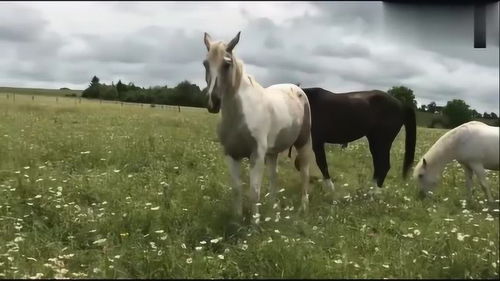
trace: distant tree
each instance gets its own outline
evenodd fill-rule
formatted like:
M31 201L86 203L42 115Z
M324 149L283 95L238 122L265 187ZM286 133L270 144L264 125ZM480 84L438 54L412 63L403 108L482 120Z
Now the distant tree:
M435 112L437 107L436 108L436 103L433 101L427 105L427 108L428 112L434 113Z
M100 81L98 77L96 76L94 76L91 81L90 87L94 86L98 86Z
M472 120L472 112L469 108L470 106L466 104L463 100L459 99L454 99L453 101L448 101L446 105L443 109L443 114L447 117L449 125L451 128L455 127Z
M490 118L493 119L498 119L497 113L496 115L494 112L491 112L490 114Z
M471 111L472 118L474 119L481 118L482 116L481 114L474 109L474 110Z
M416 109L417 107L417 103L415 99L415 95L413 94L413 90L410 89L404 86L394 86L386 92L388 93L388 94L396 98L402 102L404 104L406 104Z
M491 115L486 112L483 113L483 118L488 119L492 118L489 116Z
M427 106L424 104L422 104L420 108L420 111L426 112L427 110Z
M100 84L99 83L99 79L97 76L93 76L93 77L89 86L89 87L82 92L82 97L89 98L99 98L100 94L99 93L99 88Z
M66 87L62 87L62 88L59 89L61 90L70 90L70 89Z
M106 100L116 100L118 97L118 93L115 87L113 86L109 86L101 85L99 88L99 97Z
M127 91L127 86L121 82L121 81L120 79L116 85L116 88L118 92L119 93L123 93Z

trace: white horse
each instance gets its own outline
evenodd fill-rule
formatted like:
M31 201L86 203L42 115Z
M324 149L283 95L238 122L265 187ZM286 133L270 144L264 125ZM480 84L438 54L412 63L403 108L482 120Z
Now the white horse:
M489 203L494 201L486 181L485 173L485 169L499 171L499 128L487 125L477 121L472 121L461 125L445 133L429 150L418 163L414 170L414 178L417 179L422 192L426 193L435 187L442 172L447 163L454 160L459 162L465 171L468 199L472 200L472 177L474 173L479 180L481 186L487 196Z
M269 167L271 200L276 201L276 190L277 158L279 153L293 146L297 149L298 154L295 160L295 167L301 172L302 188L302 209L306 210L308 203L309 173L309 164L312 153L310 132L311 122L309 102L304 92L298 86L291 84L279 84L264 88L252 77L245 72L243 62L235 57L232 51L238 42L240 36L240 32L227 44L220 41L213 41L209 35L205 33L204 42L208 51L206 58L203 63L206 71L207 93L209 97L208 104L208 112L213 113L221 112L221 120L217 129L218 136L225 153L233 184L233 190L235 197L234 206L237 215L242 216L242 197L240 175L240 163L243 158L250 158L250 178L252 213L256 223L259 222L258 206L260 199L260 190L265 162Z

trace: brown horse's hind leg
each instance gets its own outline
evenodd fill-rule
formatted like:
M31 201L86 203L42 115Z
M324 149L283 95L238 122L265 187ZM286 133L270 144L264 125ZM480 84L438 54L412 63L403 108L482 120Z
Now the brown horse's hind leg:
M315 155L316 161L317 164L322 174L324 179L330 179L330 175L329 174L328 169L325 152L324 149L324 142L315 142L313 145L313 150Z
M379 139L372 137L368 137L370 150L373 158L374 174L373 178L376 182L378 187L382 187L385 180L387 174L390 169L390 151L392 144L392 140L390 141L387 139Z
M313 150L315 155L316 161L317 164L323 176L323 184L325 188L329 189L329 191L333 193L335 188L333 182L332 182L329 174L328 169L325 152L324 149L324 142L318 142L320 141L314 142L313 140Z
M295 163L299 170L301 175L301 179L302 195L301 193L302 202L301 209L306 212L308 208L309 198L309 171L311 155L311 143L309 140L306 144L301 147L296 147L298 153L296 158Z

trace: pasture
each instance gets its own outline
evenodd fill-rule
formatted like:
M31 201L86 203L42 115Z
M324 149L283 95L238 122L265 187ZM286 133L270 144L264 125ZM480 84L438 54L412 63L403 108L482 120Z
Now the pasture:
M280 207L274 208L267 195L267 171L262 185L261 229L255 229L244 224L240 227L230 224L232 195L228 171L215 131L218 115L209 114L205 109L183 108L180 113L175 109L144 106L135 106L65 98L42 97L18 96L14 102L0 93L0 277L7 278L357 278L499 278L499 226L498 209L489 211L484 194L475 181L473 195L476 201L472 205L465 204L466 194L463 171L456 162L450 163L433 198L419 200L413 180L404 181L401 176L404 150L404 129L398 134L391 151L391 165L382 194L368 196L373 170L366 138L352 143L343 151L338 145L327 145L327 158L337 191L332 199L319 182L311 183L310 210L306 215L297 213L300 203L300 176L284 153L279 159L278 176ZM415 163L446 130L418 127ZM488 181L498 202L499 172L488 172ZM242 170L243 188L248 188L247 164ZM314 164L313 176L321 175Z

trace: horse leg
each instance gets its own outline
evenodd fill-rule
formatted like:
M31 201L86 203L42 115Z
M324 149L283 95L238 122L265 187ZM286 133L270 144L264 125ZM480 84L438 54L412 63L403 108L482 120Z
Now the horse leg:
M242 195L240 175L240 161L233 158L227 155L226 159L228 164L233 186L232 187L234 197L233 206L234 210L237 215L237 216L241 218L242 214Z
M374 174L373 179L376 183L379 188L381 188L385 180L385 178L390 168L390 149L392 143L385 141L372 138L369 138L369 144L373 159L374 170Z
M265 148L258 148L250 157L250 180L251 190L252 216L257 219L254 221L257 223L260 221L259 216L258 205L260 205L260 190L262 181L264 164L265 156Z
M471 168L465 164L463 163L461 163L465 173L465 181L467 192L468 201L471 202L472 202L472 182L473 172Z
M368 137L369 145L369 149L371 153L372 157L372 162L374 171L372 180L374 184L377 182L378 174L378 161L377 150L375 146L375 142L372 138Z
M324 149L324 142L314 142L313 145L313 150L315 155L316 161L316 162L323 176L323 185L333 193L334 191L334 186L333 182L332 182L329 174L328 169L325 152Z
M267 162L269 175L269 179L270 193L272 202L276 202L277 196L277 189L276 185L277 179L277 159L278 155L276 154L268 154L266 158Z
M308 194L309 192L309 169L311 154L310 156L311 147L311 143L309 140L305 145L299 148L296 147L298 153L297 156L296 161L298 161L298 165L300 168L302 192L301 203L302 203L301 207L304 212L306 212L308 208L309 200Z
M380 172L379 177L377 180L377 186L381 188L385 180L387 174L390 169L390 143L389 145L383 146L382 145L382 150L380 154Z
M490 204L493 204L494 201L490 191L486 180L484 167L480 164L474 164L470 165L470 167L474 172L478 178L481 186L483 190L487 196L488 200Z

